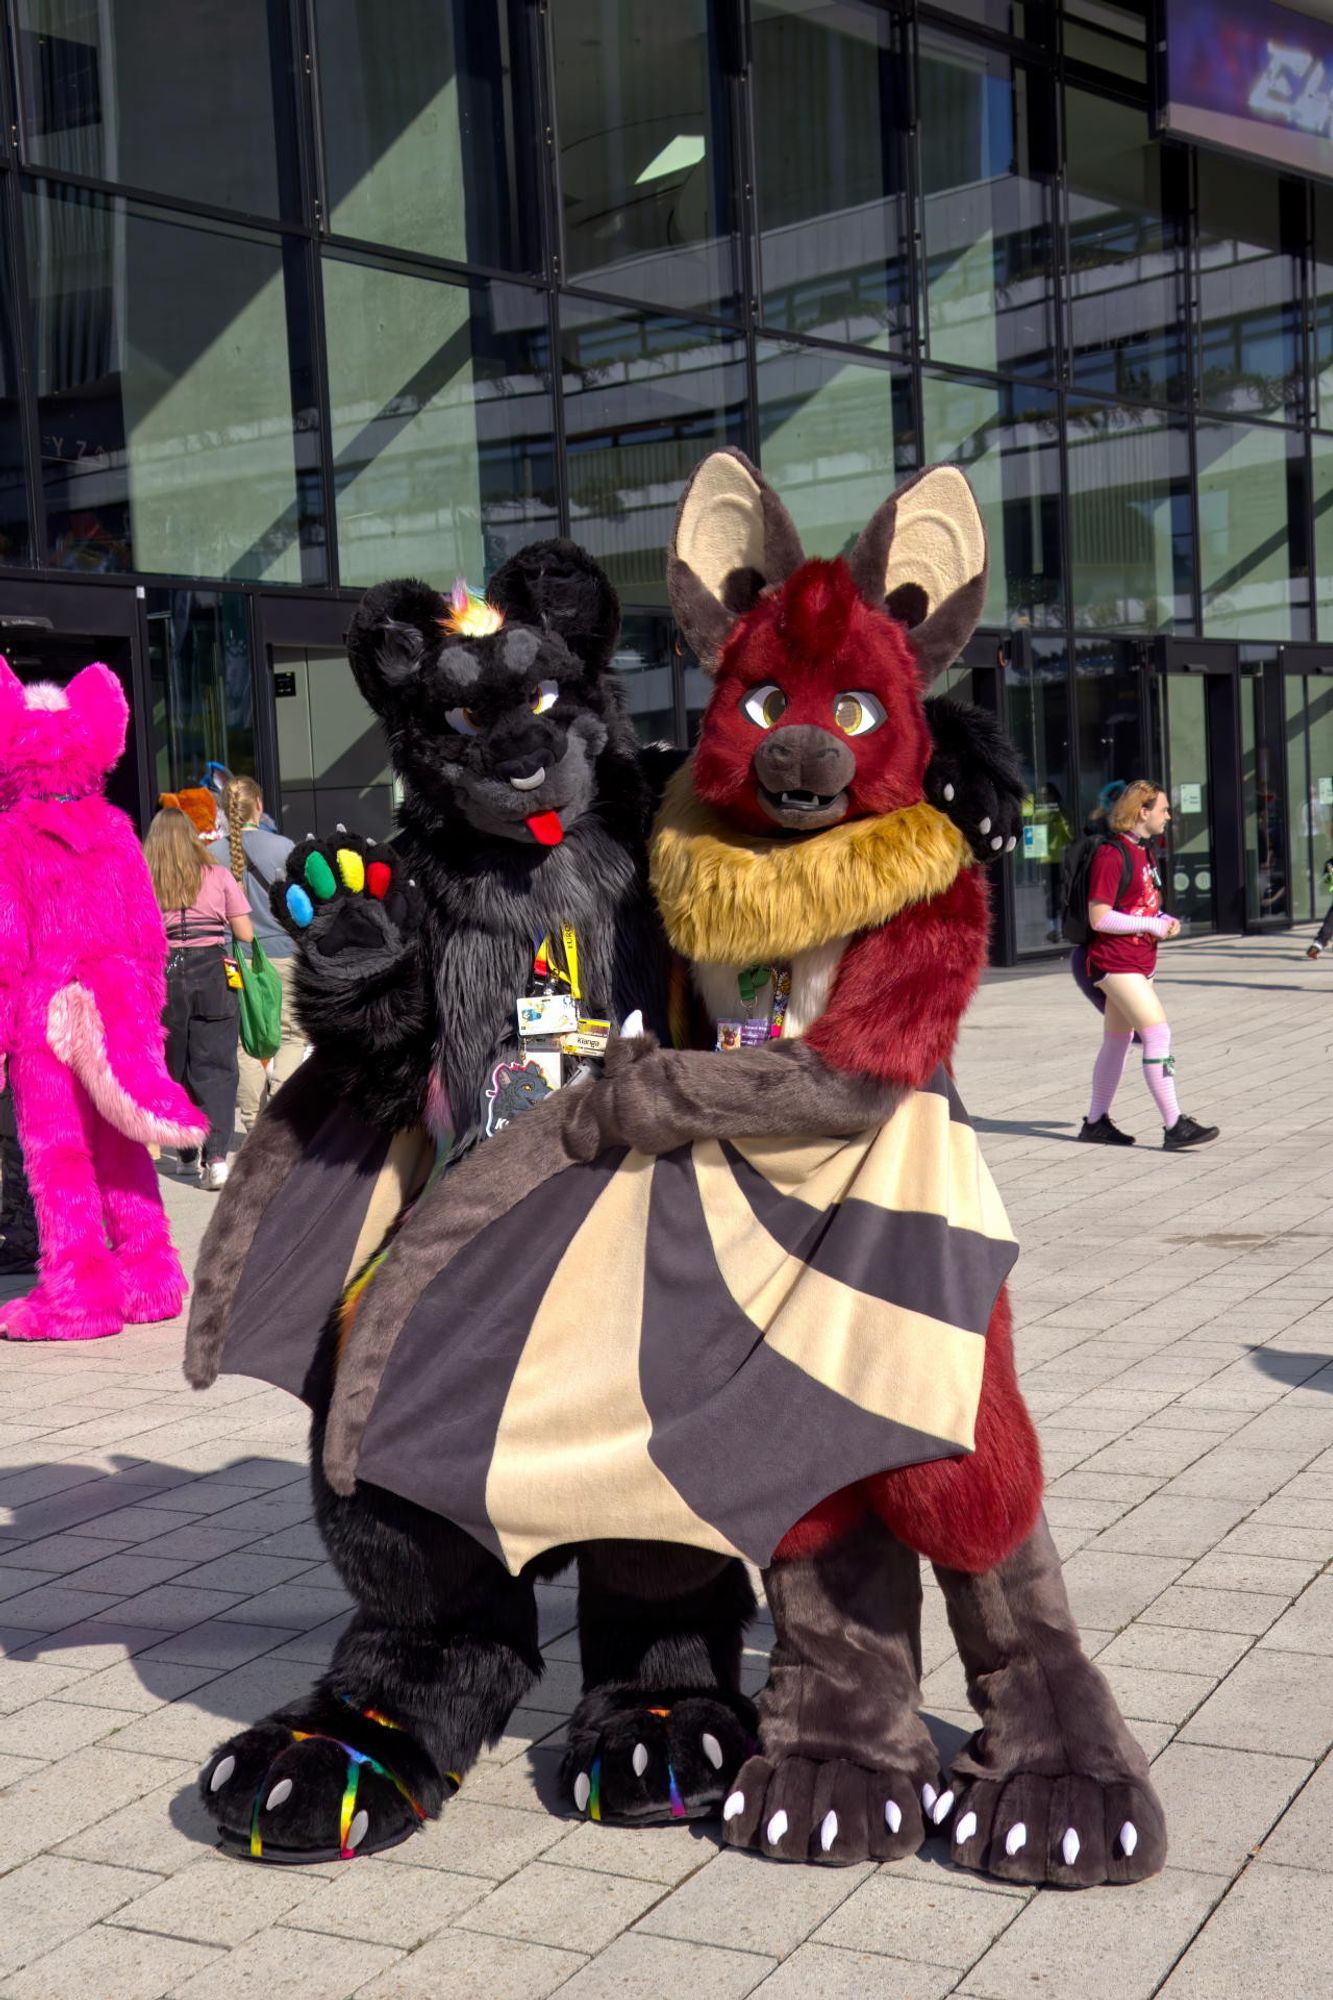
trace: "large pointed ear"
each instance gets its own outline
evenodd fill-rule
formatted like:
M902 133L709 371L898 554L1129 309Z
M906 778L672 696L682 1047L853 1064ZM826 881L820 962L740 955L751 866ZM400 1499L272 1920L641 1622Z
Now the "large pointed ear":
M862 597L905 624L918 655L923 679L927 684L959 657L981 618L988 582L987 538L980 511L968 481L955 466L941 465L923 471L885 501L862 532L847 559Z
M763 589L786 580L805 560L794 523L781 500L743 453L730 447L710 455L693 472L680 501L668 558L668 588L673 611L682 633L706 670L713 671L734 621L751 608Z
M129 706L119 677L106 664L94 663L84 668L71 679L65 691L70 711L77 718L97 762L102 769L109 770L123 751L129 720Z
M533 543L512 555L493 576L486 590L487 601L504 614L506 621L529 625L556 634L576 657L595 672L604 668L612 657L620 631L620 603L607 574L586 551L567 538L555 537Z
M417 579L397 579L377 585L366 593L354 614L347 633L348 657L359 689L370 706L380 715L415 677L429 649L441 641L440 621L449 608L441 593Z

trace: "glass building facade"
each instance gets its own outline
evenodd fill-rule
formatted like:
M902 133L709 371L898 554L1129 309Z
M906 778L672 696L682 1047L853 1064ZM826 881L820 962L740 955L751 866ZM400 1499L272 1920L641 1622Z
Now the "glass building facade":
M99 656L124 676L136 727L115 791L139 815L214 758L259 775L287 830L389 829L395 802L382 739L350 683L341 638L359 590L394 573L482 582L507 553L540 534L571 533L606 563L626 607L620 660L644 734L687 742L707 692L665 605L663 550L684 476L710 447L740 443L783 491L812 554L839 552L899 478L929 461L955 461L973 480L991 533L992 581L983 627L950 682L1002 715L1022 750L1028 785L1022 844L1000 873L997 957L1053 949L1062 852L1120 782L1148 773L1171 789L1170 904L1199 932L1309 920L1333 846L1333 187L1154 135L1146 0L321 0L0 0L6 50L0 94L0 646L20 673L62 675Z

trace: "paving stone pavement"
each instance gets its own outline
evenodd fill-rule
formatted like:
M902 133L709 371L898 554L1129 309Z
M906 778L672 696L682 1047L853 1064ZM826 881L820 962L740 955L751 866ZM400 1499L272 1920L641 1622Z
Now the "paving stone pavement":
M1050 1514L1084 1632L1152 1756L1171 1824L1170 1866L1155 1883L1129 1890L1025 1893L960 1874L939 1838L908 1864L804 1870L719 1851L713 1828L629 1832L580 1823L550 1802L564 1717L577 1693L573 1590L559 1583L541 1591L549 1674L439 1823L387 1857L307 1871L256 1868L218 1856L191 1792L196 1769L222 1735L309 1683L347 1608L308 1518L302 1412L281 1394L235 1378L198 1397L181 1380L179 1324L79 1348L0 1347L0 2000L246 2000L425 2000L676 1995L842 2000L884 1990L899 2000L1029 2000L1034 1992L1092 2000L1227 2000L1326 1991L1333 1938L1333 1160L1333 960L1309 965L1285 936L1174 946L1162 959L1184 1105L1224 1127L1217 1147L1176 1158L1155 1148L1150 1101L1131 1065L1116 1113L1143 1141L1134 1153L1073 1148L1099 1026L1063 971L993 975L971 1012L958 1077L1023 1247L1015 1281L1021 1365L1046 1448ZM946 1747L970 1726L963 1685L933 1583L927 1582L925 1706ZM181 1242L193 1256L213 1198L169 1180L165 1193ZM758 1623L747 1665L751 1687L762 1683L767 1628Z

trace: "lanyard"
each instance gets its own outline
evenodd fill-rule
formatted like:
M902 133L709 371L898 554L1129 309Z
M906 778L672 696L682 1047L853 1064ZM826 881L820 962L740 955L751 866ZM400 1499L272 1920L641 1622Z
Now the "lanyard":
M579 1002L582 998L576 930L570 925L561 925L560 934L564 963L563 968L555 962L551 934L547 933L536 947L533 960L534 973L539 977L551 976L569 986L572 999Z

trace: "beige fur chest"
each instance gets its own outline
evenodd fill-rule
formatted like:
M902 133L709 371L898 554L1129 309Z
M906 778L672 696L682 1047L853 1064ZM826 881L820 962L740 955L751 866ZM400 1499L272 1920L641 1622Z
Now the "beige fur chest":
M848 939L844 936L795 954L790 959L792 986L782 1030L783 1039L805 1035L825 1011ZM757 992L749 1006L742 1003L738 981L742 966L695 962L691 967L691 978L714 1023L725 1020L762 1019L772 1013L773 989L771 980Z

